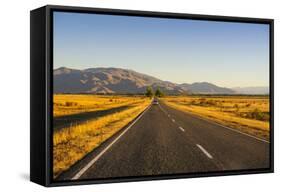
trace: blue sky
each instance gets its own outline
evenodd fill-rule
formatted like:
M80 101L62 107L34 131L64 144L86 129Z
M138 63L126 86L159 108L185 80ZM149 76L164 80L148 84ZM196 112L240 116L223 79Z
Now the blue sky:
M81 13L54 12L54 68L65 67L80 69L99 67L113 67L130 69L162 79L177 83L185 83L200 82L204 81L227 87L264 86L269 86L269 25L263 24L258 24L204 21L171 19L136 17L103 15Z

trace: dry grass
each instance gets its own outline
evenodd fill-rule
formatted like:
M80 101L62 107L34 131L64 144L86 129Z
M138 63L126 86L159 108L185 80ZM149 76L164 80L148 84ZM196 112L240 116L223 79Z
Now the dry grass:
M149 105L151 101L146 98L137 97L129 98L128 97L124 98L115 98L118 100L129 101L134 100L134 102L131 102L130 107L125 110L91 120L83 124L67 128L54 132L53 139L53 168L54 178L58 176L62 172L68 169L69 167L82 158L88 153L97 147L103 142L110 137L115 133L125 126L135 118ZM84 100L82 101L85 105L85 97L76 96L75 101L80 103L78 98L82 98ZM110 97L102 97L101 100L106 100ZM92 96L98 100L99 96ZM107 107L107 104L102 105Z
M237 129L244 132L264 139L269 140L269 122L270 118L269 111L269 98L265 96L204 96L185 96L180 97L166 97L162 99L167 105L179 110L183 111L187 113L192 113L217 122L224 125Z
M91 95L63 94L55 94L53 97L54 103L53 108L53 113L54 117L64 116L86 112L94 111L105 110L113 108L118 107L134 104L134 103L139 102L140 97L136 96L137 97L121 96L107 96Z

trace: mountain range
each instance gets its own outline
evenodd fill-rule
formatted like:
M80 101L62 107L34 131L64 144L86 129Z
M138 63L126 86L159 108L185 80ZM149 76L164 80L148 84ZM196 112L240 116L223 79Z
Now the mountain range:
M150 86L154 89L158 88L166 94L210 94L239 94L241 90L247 94L251 94L247 90L239 88L233 89L221 87L215 85L207 82L198 82L190 84L185 83L181 84L178 84L167 81L164 81L154 77L127 69L115 68L91 68L82 70L66 68L67 67L63 67L53 70L54 84L54 93L82 93L105 94L143 94L148 86ZM256 89L254 94L257 94Z
M258 86L254 87L235 87L231 89L237 92L237 93L244 94L262 94L266 95L269 94L270 90L269 91L269 87L263 86Z

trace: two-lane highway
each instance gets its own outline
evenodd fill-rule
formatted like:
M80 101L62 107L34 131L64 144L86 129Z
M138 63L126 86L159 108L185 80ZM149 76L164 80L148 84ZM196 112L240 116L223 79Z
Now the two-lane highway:
M76 179L89 179L106 178L130 176L139 176L184 173L247 169L260 168L269 168L269 152L270 146L268 142L243 134L209 121L182 112L171 108L160 102L161 103L152 105L128 127L121 131L115 138L108 141L99 149L76 165L72 167L58 178L63 180Z

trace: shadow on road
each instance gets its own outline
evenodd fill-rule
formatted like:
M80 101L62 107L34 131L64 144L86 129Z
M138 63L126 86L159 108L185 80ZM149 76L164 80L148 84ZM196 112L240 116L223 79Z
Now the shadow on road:
M119 112L121 111L129 108L129 106L120 106L122 107L118 107L100 111L85 112L83 113L69 115L65 116L57 117L53 119L53 127L54 131L60 130L60 129L71 126L72 125L80 124L88 120L100 117L117 112Z

